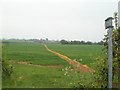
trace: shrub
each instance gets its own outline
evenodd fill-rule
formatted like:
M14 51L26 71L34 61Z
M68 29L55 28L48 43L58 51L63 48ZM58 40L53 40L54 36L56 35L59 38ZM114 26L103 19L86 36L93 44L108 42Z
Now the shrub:
M2 76L3 78L8 77L10 77L13 71L13 66L9 64L8 63L7 61L3 60L2 61Z

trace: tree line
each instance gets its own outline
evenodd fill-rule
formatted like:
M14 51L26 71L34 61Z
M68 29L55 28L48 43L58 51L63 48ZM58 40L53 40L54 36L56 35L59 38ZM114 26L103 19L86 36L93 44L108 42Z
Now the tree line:
M63 44L70 44L77 45L82 44L91 45L95 44L102 45L104 44L103 41L98 42L94 42L88 41L87 42L83 41L79 41L75 40L73 41L61 40L60 43Z
M64 44L77 45L81 44L94 45L94 44L97 45L103 45L104 44L103 41L98 42L84 41L83 40L81 41L74 40L70 41L64 40L65 39L61 40L50 40L47 38L45 39L4 39L3 38L2 43L7 43L5 44L12 42L32 42L45 43L59 43Z

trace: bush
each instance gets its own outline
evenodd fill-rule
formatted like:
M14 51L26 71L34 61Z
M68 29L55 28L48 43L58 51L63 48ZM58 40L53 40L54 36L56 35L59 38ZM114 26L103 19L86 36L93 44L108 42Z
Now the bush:
M96 87L99 88L107 88L108 84L108 66L107 59L98 59L97 63L95 63L95 70L94 68L95 72L93 73L94 77L94 80L97 85Z
M9 64L7 64L9 63L4 60L2 60L2 76L3 78L8 77L10 77L13 71L13 66Z

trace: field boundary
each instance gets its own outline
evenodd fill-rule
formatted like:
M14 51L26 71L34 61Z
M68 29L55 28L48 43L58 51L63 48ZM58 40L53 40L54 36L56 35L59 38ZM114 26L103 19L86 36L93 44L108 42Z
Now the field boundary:
M68 57L59 53L52 50L48 48L46 44L44 44L44 46L46 49L47 50L52 53L67 61L69 64L73 66L75 70L79 70L83 72L93 72L94 70L86 65L81 64L81 63L71 59Z

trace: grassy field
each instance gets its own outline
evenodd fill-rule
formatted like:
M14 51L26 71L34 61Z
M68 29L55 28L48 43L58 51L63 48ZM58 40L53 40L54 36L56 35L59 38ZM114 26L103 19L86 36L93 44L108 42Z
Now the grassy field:
M3 58L6 58L8 60L21 61L25 61L29 62L33 64L48 65L66 65L64 66L68 65L68 63L57 56L49 52L44 48L43 44L37 43L7 43L9 44L4 44L3 47Z
M64 69L60 68L51 68L43 67L39 67L24 65L16 63L11 63L15 68L14 67L14 71L11 77L12 78L7 78L3 80L3 88L29 88L27 87L32 88L69 88L77 85L79 83L77 82L83 81L81 82L87 83L85 78L90 78L92 81L92 74L83 74L79 72L73 71L71 69L67 70L67 71ZM65 74L67 72L67 73L65 76Z
M75 86L79 83L87 83L88 85L91 83L87 82L86 81L87 77L90 81L93 81L93 78L91 73L84 74L79 71L75 71L70 68L68 68L69 66L69 64L64 60L53 54L45 49L43 45L39 43L10 43L6 44L3 44L3 58L7 60L14 68L13 67L13 72L11 78L9 78L3 79L3 87L26 88L26 87L33 88L51 88L58 87L56 88L63 87L71 87ZM82 59L81 63L87 64L87 65L91 66L94 61L95 63L95 58L99 56L102 56L101 52L102 48L102 46L96 45L70 45L52 44L48 44L48 47L53 50L65 55L71 58L72 59ZM21 61L25 61L29 62L33 64L37 64L44 65L43 67L28 65L18 63L16 62L20 62ZM55 68L45 67L47 66L45 65L62 65L65 67Z
M60 53L69 57L74 60L76 60L83 64L85 64L89 66L92 66L96 59L97 58L103 57L103 51L102 53L103 47L102 45L67 45L55 44L57 45L53 44L48 44L48 48L50 48L50 49Z

